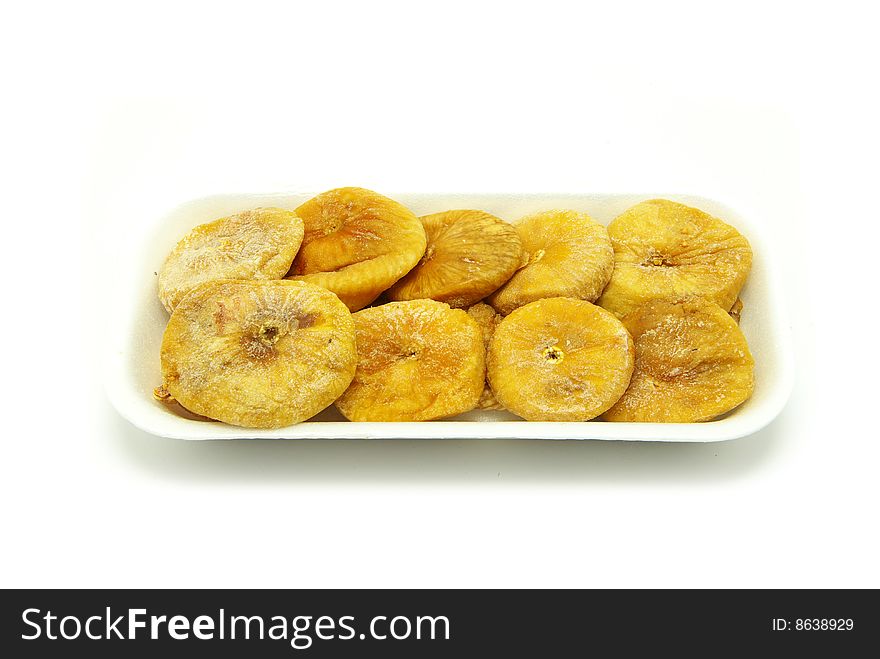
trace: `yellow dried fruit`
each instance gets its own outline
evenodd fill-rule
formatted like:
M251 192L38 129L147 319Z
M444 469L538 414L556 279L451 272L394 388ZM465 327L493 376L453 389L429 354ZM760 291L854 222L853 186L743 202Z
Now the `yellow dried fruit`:
M584 421L596 417L614 404L627 388L634 365L633 341L621 322L609 312L584 300L568 298L547 298L530 303L515 310L500 322L490 343L488 358L488 376L493 392L502 406L525 419L535 421Z
M727 310L731 308L745 282L751 267L752 253L749 243L736 229L701 210L667 200L655 199L634 205L611 222L608 231L614 246L615 264L613 275L598 304L622 318L650 299L687 295L703 295Z
M479 399L475 408L481 410L504 410L503 406L498 402L487 381L485 383Z
M351 421L424 421L456 415L473 409L479 400L485 378L485 359L480 329L464 310L452 309L446 304L430 300L392 302L354 313L358 355L357 371L350 387L336 402L338 409Z
M361 188L348 187L331 190L318 195L297 208L296 213L304 220L305 232L302 246L288 274L288 278L307 281L331 290L353 311L364 308L416 265L425 251L426 239L422 224L414 214L399 203L377 193Z
M525 265L513 275L509 281L487 299L496 310L505 315L517 308L536 300L553 297L567 297L593 301L598 298L610 278L614 265L613 250L605 227L591 219L588 214L567 210L553 210L525 217L514 225L519 236L526 256Z
M234 425L257 428L272 428L288 426L310 418L332 403L350 384L357 364L354 325L350 312L331 292L309 283L280 280L224 280L203 284L192 291L176 307L165 330L161 350L163 385L168 394L189 411Z
M480 302L468 308L467 313L478 325L482 333L484 348L487 353L490 342L495 330L502 319L502 316L496 312L490 305ZM501 410L503 408L495 397L487 380L484 385L484 388L476 407L482 410Z
M429 215L421 218L427 237L427 247L419 263L387 292L389 300L432 299L446 303L455 308L464 308L480 300L497 289L508 280L519 267L522 259L522 245L520 239L512 225L486 212L475 210L454 210Z
M692 296L683 298L651 300L624 318L623 322L634 338L636 350L636 365L629 387L617 403L602 416L607 421L672 422L682 423L707 421L731 410L749 398L754 388L754 363L744 336L736 323L723 308L705 298Z
M196 414L188 410L172 397L166 386L164 384L154 389L153 395L156 400L162 403L170 411L176 415L188 419L198 421L214 421L208 417Z
M302 242L304 230L302 221L294 212L278 208L256 208L197 226L180 241L166 259L158 274L159 299L170 313L188 292L202 283L224 279L280 279L287 273Z

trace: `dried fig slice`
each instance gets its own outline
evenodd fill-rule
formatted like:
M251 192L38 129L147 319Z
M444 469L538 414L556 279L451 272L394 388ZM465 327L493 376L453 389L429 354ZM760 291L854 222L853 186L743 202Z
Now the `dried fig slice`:
M495 311L490 305L480 302L468 308L467 312L475 321L480 328L483 338L484 348L488 354L488 348L492 337L498 325L502 320L502 316ZM502 407L495 397L487 380L484 387L483 391L477 404L477 408L483 410L500 410L504 408Z
M158 274L159 299L170 313L188 292L202 283L224 279L280 279L287 273L303 239L303 222L294 212L278 208L259 208L245 211L195 227L175 247L166 259Z
M302 246L288 274L288 278L306 281L331 290L353 311L364 308L416 265L425 251L426 239L422 224L414 214L398 202L366 189L349 187L331 190L318 195L297 208L296 213L304 220L305 232Z
M354 313L358 355L357 371L350 387L335 403L345 417L353 421L423 421L451 416L474 409L480 397L485 379L485 357L480 329L464 310L451 309L447 304L429 300L392 302Z
M615 264L613 275L598 304L622 318L650 299L688 295L703 295L728 310L732 307L751 269L752 253L749 243L735 228L698 209L667 200L655 199L634 205L611 222L608 231L614 246Z
M627 388L634 365L633 341L621 322L609 312L586 301L570 298L548 298L533 302L518 308L500 322L490 343L488 358L488 375L490 384L498 402L511 412L531 421L584 421L596 417L614 404Z
M353 321L350 312L330 291L308 283L282 280L225 280L200 285L179 303L172 314L163 336L161 358L164 390L190 412L235 425L256 428L274 428L288 426L310 418L329 405L347 388L353 377L357 362Z
M388 291L388 299L396 300L431 299L447 303L454 308L463 308L473 304L496 290L510 278L520 265L522 257L522 245L519 237L512 225L488 213L477 210L453 210L421 217L427 238L427 248L419 263Z
M521 306L539 299L554 297L567 297L593 301L598 298L610 278L614 265L613 250L605 227L591 219L588 214L567 210L553 210L525 217L514 225L522 243L525 254L525 264L498 290L486 300L499 312L505 315Z
M706 298L692 296L675 299L657 299L649 301L624 318L623 322L634 338L636 353L635 369L629 387L617 403L602 416L607 421L658 422L676 422L681 423L707 421L731 410L749 398L754 388L754 362L745 339L735 320L721 307Z

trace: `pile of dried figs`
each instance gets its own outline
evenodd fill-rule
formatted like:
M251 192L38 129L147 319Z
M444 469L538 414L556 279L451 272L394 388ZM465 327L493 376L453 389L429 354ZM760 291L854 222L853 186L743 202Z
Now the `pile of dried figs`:
M362 188L339 188L318 195L295 209L255 208L196 227L177 244L158 272L159 299L171 315L160 347L163 382L154 395L195 415L245 427L277 428L305 421L333 403L351 421L419 421L445 418L475 409L505 409L526 420L541 421L697 422L716 418L748 400L754 386L754 362L737 321L742 305L738 297L752 265L749 242L733 227L695 208L660 198L636 204L605 226L574 210L546 210L511 223L480 210L451 210L419 218L398 202Z

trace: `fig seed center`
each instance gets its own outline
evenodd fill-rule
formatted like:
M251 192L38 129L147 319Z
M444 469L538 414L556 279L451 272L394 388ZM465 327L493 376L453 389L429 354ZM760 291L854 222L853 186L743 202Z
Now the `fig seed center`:
M543 350L542 355L548 363L553 364L560 363L564 358L564 352L557 346L551 346L553 347L548 347Z
M671 266L672 264L665 256L653 250L642 265L649 266L659 267L664 266Z
M269 325L261 325L258 331L258 338L264 343L268 345L274 345L280 337L279 334L279 330L277 326Z

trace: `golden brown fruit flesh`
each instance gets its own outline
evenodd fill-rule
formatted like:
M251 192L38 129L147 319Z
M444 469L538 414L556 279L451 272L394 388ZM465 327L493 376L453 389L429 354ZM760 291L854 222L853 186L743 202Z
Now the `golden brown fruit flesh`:
M176 415L190 420L199 421L215 421L208 417L196 414L186 409L177 401L173 397L164 384L154 389L153 394L154 398L165 405L165 407Z
M752 252L748 241L733 227L698 209L664 199L656 199L636 204L612 221L607 230L614 246L615 264L613 275L598 304L622 318L650 299L686 295L702 295L714 301L726 310L731 309L751 269Z
M708 299L693 296L679 299L659 299L650 301L623 319L624 324L633 336L636 348L636 365L631 382L625 394L602 418L609 421L655 422L675 422L682 423L707 421L731 410L749 398L754 388L754 363L744 336L734 320L724 309Z
M477 324L480 328L483 339L484 349L488 354L488 348L492 337L498 325L502 321L502 316L495 311L490 305L480 302L468 308L467 313ZM501 410L503 408L495 397L487 380L484 385L483 391L477 404L477 408L483 410Z
M197 226L180 241L166 259L158 274L159 299L170 313L189 291L202 283L224 279L280 279L287 273L303 239L303 222L294 212L277 208L257 208Z
M521 264L522 254L521 240L512 225L488 213L476 210L454 210L421 217L427 238L426 252L417 265L388 291L388 299L396 300L431 299L444 302L455 308L463 308L473 304L496 290L509 279Z
M329 405L347 388L353 377L357 362L353 319L347 308L329 291L308 283L281 280L263 281L226 280L201 285L183 299L172 314L164 334L161 350L163 386L171 396L189 411L234 425L257 428L274 428L288 426L310 418Z
M633 341L621 322L609 312L586 301L569 298L546 298L523 306L504 318L498 326L490 344L488 359L488 378L493 391L500 404L515 414L532 421L584 421L596 417L614 404L627 388L634 365Z
M564 210L553 210L525 217L514 225L523 245L525 265L514 274L509 281L487 299L496 310L505 315L517 308L536 300L552 297L570 297L592 302L598 298L610 278L614 265L613 249L605 227L591 219L587 214Z
M288 274L288 278L306 281L332 290L353 312L366 306L415 266L424 253L426 244L425 232L419 219L404 206L375 192L360 188L349 187L331 190L318 195L295 209L305 224L303 244Z
M357 340L358 364L354 379L347 391L335 402L338 409L351 421L423 421L456 415L473 409L479 400L485 378L485 359L480 329L465 311L450 308L447 304L429 300L392 302L354 313Z

